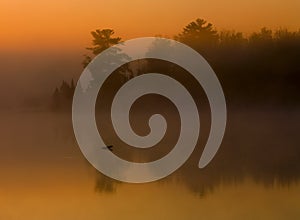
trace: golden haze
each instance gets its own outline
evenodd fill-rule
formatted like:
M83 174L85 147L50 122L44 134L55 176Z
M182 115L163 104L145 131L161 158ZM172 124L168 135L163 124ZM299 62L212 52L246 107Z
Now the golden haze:
M133 0L129 1L115 0L108 1L96 0L88 1L78 0L72 1L62 0L58 1L48 0L43 1L31 0L2 0L0 4L1 48L3 50L7 49L11 50L30 49L32 50L42 48L51 49L82 49L90 44L91 37L89 32L98 28L110 28L114 29L117 35L125 39L135 37L160 35L172 37L179 32L185 25L199 17L207 20L215 25L218 30L231 29L248 33L257 30L263 26L274 28L286 27L292 30L297 30L300 26L300 1L294 0L278 1L280 0L266 0L262 1L254 0L248 0L244 1L234 0L225 1L219 0L204 1L200 0L190 0L186 1L172 0L158 1L160 0Z

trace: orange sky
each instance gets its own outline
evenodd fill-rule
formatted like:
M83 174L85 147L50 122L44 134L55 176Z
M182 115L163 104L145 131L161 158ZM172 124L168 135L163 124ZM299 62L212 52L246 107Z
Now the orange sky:
M71 1L63 0L1 0L0 5L0 21L1 33L0 37L1 49L13 49L54 48L72 48L76 49L83 48L89 45L91 38L89 32L97 28L110 28L114 29L117 35L123 38L128 38L146 36L153 36L158 34L171 37L179 32L184 26L198 17L206 19L215 25L218 30L227 29L233 29L245 32L255 31L264 26L272 28L286 27L292 30L296 30L300 28L300 0L226 0L211 0L207 1L197 0L132 0L128 1L120 0L75 0Z

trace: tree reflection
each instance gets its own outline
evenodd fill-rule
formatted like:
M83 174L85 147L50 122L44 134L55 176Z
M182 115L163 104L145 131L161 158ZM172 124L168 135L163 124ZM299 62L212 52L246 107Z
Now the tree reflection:
M118 184L120 184L120 182L114 180L106 176L99 173L98 173L96 178L95 191L101 193L105 192L106 193L112 193L116 192Z
M246 38L241 32L229 31L217 32L213 25L200 18L186 26L183 31L174 38L187 44L202 54L209 62L220 79L227 100L228 110L228 124L221 148L211 163L203 169L199 169L197 165L208 135L210 127L210 116L208 102L202 89L185 70L172 63L153 59L148 59L133 61L119 50L112 50L112 55L122 60L126 59L129 63L120 67L108 78L99 94L101 102L97 102L96 109L102 109L96 117L102 137L108 145L118 146L113 151L117 156L139 162L145 162L160 158L171 150L178 137L178 114L172 105L161 97L148 97L149 104L147 108L143 104L145 96L132 107L131 120L134 129L139 134L146 134L150 131L147 125L147 120L153 113L160 113L165 115L169 126L164 140L152 149L133 149L118 138L111 124L110 113L111 104L115 93L126 81L132 77L151 72L167 74L179 81L186 87L193 97L200 111L201 127L201 134L196 148L189 160L177 171L165 179L158 181L162 183L174 181L184 185L197 195L202 197L224 183L237 184L249 178L268 187L278 185L287 186L300 180L300 138L298 134L300 128L299 103L299 82L300 32L293 32L283 29L275 31L264 28ZM121 38L112 38L113 31L99 31L94 32L94 47L91 49L95 55L112 45L121 41ZM95 191L115 193L120 183L105 176L97 172ZM172 50L172 45L165 41L156 40L149 49L148 55L154 54L167 48ZM101 68L104 70L111 65L109 58Z

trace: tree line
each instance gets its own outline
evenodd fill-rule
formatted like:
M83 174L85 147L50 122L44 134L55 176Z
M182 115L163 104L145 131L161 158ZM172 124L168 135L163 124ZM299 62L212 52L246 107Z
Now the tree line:
M241 105L253 105L257 104L274 105L299 105L300 67L299 63L300 59L300 29L297 31L290 31L287 29L272 30L265 27L259 31L245 36L242 32L230 31L219 31L210 23L202 19L197 19L183 28L181 32L174 37L174 39L191 47L201 54L209 63L212 67L217 75L222 85L228 102ZM91 32L93 38L91 47L85 48L91 53L86 55L82 63L85 68L93 58L104 50L123 41L120 37L114 37L114 31L111 29L98 29ZM52 105L53 109L61 109L70 106L74 89L74 82L69 83L63 82L60 88L56 88L53 95ZM132 76L137 75L127 66L127 71L123 71L124 80L129 80L128 71Z

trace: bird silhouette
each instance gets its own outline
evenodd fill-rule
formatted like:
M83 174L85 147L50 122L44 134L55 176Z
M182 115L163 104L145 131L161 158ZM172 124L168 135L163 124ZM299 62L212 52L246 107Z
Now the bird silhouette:
M101 148L103 149L107 149L111 151L113 151L113 145L108 145L108 146Z

